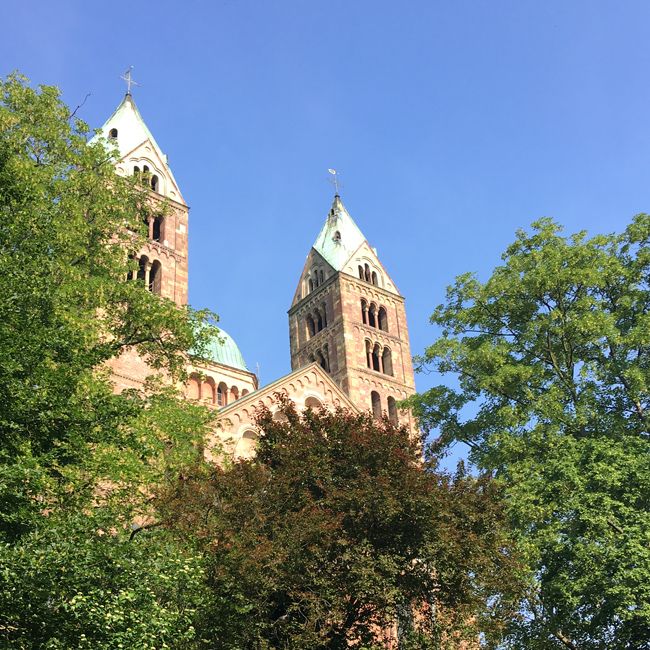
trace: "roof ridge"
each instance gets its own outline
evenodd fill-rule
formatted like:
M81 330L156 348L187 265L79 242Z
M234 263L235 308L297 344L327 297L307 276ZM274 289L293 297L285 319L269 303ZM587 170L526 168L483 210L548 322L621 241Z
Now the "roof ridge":
M259 399L261 394L267 393L283 383L291 380L300 374L310 371L315 371L321 374L322 376L336 392L338 397L342 397L346 407L359 412L359 409L351 400L326 371L316 362L312 362L304 366L300 367L264 386L262 386L235 401L228 404L224 407L219 409L219 417L229 411L241 406L245 403Z

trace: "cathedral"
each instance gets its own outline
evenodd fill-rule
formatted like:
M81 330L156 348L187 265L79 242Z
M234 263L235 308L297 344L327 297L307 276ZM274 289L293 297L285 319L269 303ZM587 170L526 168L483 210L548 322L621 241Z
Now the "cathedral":
M218 409L217 427L206 451L217 445L240 459L253 454L258 434L255 424L255 411L261 404L277 410L275 394L284 393L300 408L342 407L355 411L370 410L377 419L384 415L416 432L417 426L411 413L398 408L397 403L415 392L414 378L404 300L379 258L346 209L337 192L305 262L288 312L291 373L260 388L257 376L249 370L236 343L223 329L210 344L207 359L188 367L189 379L184 389L187 398ZM149 184L152 209L148 222L148 240L137 256L138 268L134 274L151 291L184 306L188 300L188 234L189 210L165 156L141 116L129 91L98 134L116 146L119 154L115 169L119 175L140 175ZM140 387L152 369L133 351L112 360L111 371L116 390Z

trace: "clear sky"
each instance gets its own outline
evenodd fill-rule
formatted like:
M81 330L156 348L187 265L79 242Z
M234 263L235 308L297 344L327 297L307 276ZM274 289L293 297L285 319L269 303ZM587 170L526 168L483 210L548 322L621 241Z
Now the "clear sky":
M259 364L263 384L290 371L287 312L306 255L324 220L333 195L326 168L341 170L343 201L406 298L413 353L421 352L437 333L427 320L455 275L471 270L485 278L516 231L542 215L554 217L570 231L610 232L624 228L635 213L650 210L650 4L646 1L528 1L244 0L127 2L3 0L0 6L0 75L18 68L36 83L58 85L73 108L91 93L78 115L98 128L121 101L125 88L120 76L130 64L140 85L133 93L144 119L168 158L190 207L190 302L213 309L239 345L251 370ZM417 376L420 391L439 381L436 376Z

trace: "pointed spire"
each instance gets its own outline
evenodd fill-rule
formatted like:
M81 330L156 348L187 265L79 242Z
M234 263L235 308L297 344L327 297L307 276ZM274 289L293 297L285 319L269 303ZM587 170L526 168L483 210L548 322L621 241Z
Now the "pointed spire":
M340 271L359 247L366 239L346 209L338 193L336 193L325 223L312 247L336 270Z
M136 105L131 93L127 92L114 112L106 121L101 129L101 135L117 145L121 158L148 139L162 160L167 162L167 158L163 153L144 121ZM116 131L117 137L110 134Z
M117 108L104 124L96 135L89 142L94 143L101 137L105 138L109 144L118 148L118 160L124 159L146 142L150 143L150 147L155 151L155 156L150 156L152 160L157 159L164 176L171 182L166 184L167 189L164 193L169 197L184 203L180 190L169 165L168 158L162 151L143 119L139 111L131 93L127 91Z

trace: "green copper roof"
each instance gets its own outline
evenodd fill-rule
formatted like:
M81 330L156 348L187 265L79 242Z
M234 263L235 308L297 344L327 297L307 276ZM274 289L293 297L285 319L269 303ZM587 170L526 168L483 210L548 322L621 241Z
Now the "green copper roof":
M148 139L163 163L173 183L178 186L169 167L167 156L163 153L152 134L146 125L133 99L132 95L127 93L111 116L106 120L99 133L91 138L90 143L96 142L100 136L116 145L119 152L119 157L123 158L137 147ZM117 139L109 139L109 134L112 129L117 129Z
M219 364L237 368L243 370L247 370L247 366L239 349L233 338L226 332L220 328L217 336L213 337L207 347L206 354L206 358L211 361Z
M353 254L366 239L345 208L339 196L336 195L326 221L315 242L313 248L337 271L341 271Z
M126 94L114 112L106 121L102 127L100 135L108 140L110 130L114 128L119 132L115 143L122 158L147 139L151 141L162 160L166 162L166 158L145 123L131 95ZM96 140L98 136L93 136L91 142Z

